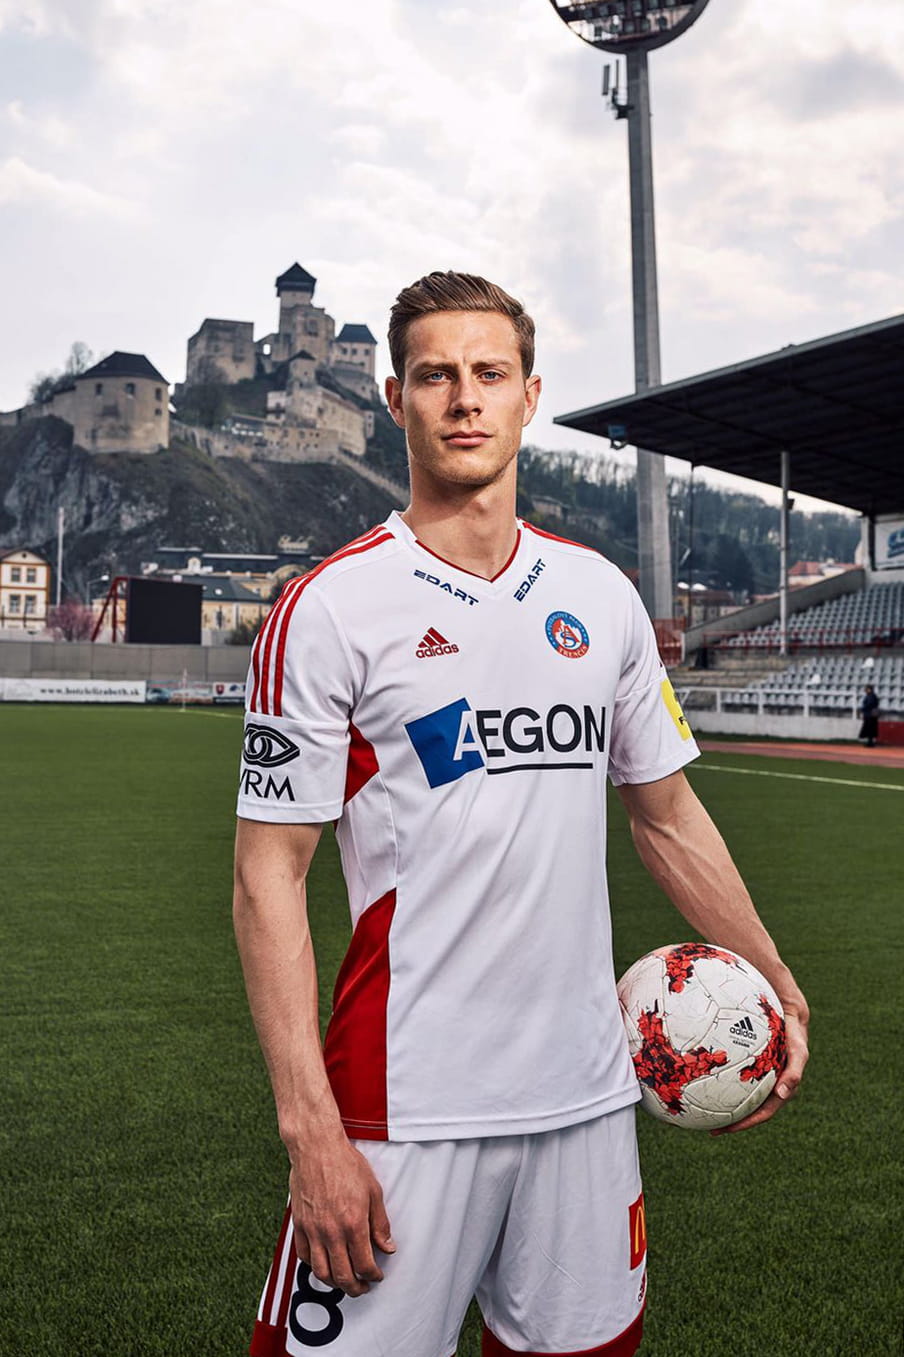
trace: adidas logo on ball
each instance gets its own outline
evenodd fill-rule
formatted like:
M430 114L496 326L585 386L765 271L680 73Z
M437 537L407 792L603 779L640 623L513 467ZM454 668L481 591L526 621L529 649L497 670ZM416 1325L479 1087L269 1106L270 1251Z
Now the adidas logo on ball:
M742 1040L755 1040L757 1033L753 1024L748 1016L745 1016L737 1022L731 1025L729 1031L731 1035Z

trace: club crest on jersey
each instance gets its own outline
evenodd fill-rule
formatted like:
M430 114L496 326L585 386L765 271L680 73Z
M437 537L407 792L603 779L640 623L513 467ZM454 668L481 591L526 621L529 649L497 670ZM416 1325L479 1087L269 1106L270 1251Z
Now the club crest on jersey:
M567 612L558 611L551 614L547 619L545 625L546 636L551 646L561 655L570 659L582 658L589 650L590 640L588 630L577 617Z

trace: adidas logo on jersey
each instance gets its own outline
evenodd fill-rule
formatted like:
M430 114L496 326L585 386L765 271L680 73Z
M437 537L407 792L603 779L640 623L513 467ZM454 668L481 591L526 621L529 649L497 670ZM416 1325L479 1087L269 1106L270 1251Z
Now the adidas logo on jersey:
M458 653L458 646L450 642L434 628L429 628L416 649L416 658L427 658Z
M744 1040L753 1040L756 1036L756 1030L750 1018L746 1015L741 1019L730 1026L729 1031L731 1035Z

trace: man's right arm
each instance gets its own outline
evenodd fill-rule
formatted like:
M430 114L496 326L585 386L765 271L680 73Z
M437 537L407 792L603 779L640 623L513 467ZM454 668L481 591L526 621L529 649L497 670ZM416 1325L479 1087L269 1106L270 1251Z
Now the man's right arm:
M394 1252L380 1187L368 1163L347 1139L327 1078L319 1035L317 974L306 909L306 878L323 826L319 824L281 824L239 819L236 840L234 924L251 1012L272 1082L280 1134L290 1157L290 1190L296 1249L317 1278L352 1295L362 1294L383 1277L372 1248Z

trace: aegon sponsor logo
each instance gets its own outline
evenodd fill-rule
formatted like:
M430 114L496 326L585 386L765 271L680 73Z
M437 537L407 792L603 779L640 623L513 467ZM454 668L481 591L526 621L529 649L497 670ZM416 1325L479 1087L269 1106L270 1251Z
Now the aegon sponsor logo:
M467 602L471 607L479 603L479 599L470 595L461 588L454 587L449 583L432 574L416 569L413 573L415 577L433 585L452 596L460 601Z
M542 713L526 705L508 709L472 709L464 698L406 724L405 728L432 788L442 786L480 768L490 775L530 770L593 769L593 757L557 758L561 755L591 755L605 751L605 708L584 704L580 709L565 703L555 704ZM541 759L525 757L543 755Z
M263 773L255 769L244 769L241 778L241 791L246 796L252 795L260 799L295 802L295 799L290 779L287 775L281 782L277 782L271 774L267 774L265 782Z
M531 568L526 577L515 592L514 597L517 601L522 601L533 586L539 576L546 567L543 559L538 559Z

